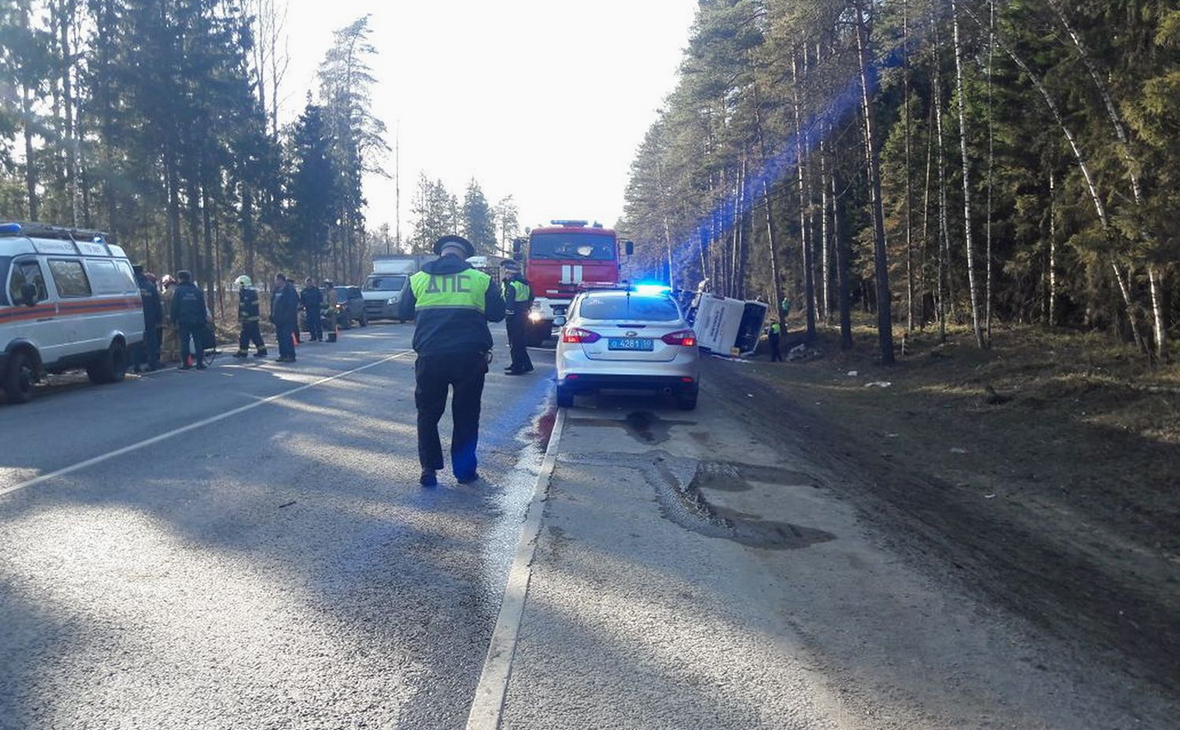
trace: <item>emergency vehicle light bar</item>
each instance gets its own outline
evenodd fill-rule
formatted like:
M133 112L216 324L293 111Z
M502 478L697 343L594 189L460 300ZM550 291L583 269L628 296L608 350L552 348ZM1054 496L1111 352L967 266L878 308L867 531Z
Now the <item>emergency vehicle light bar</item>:
M585 227L589 221L583 220L551 220L551 224L556 226L571 227Z
M101 231L93 230L58 227L40 223L6 222L8 223L0 223L0 236L22 236L49 239L75 241L86 241L104 244L107 234Z

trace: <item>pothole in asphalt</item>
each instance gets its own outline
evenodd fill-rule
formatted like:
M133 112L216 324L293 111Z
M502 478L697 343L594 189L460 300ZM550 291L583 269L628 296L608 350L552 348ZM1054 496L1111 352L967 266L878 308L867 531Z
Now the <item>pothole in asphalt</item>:
M803 473L772 467L716 462L700 462L691 480L683 488L661 459L656 464L661 477L657 487L663 516L681 526L707 536L726 538L748 546L772 549L798 549L837 539L835 535L823 530L785 522L762 519L758 516L711 504L701 492L702 488L733 492L751 490L747 476L761 482L777 483L814 482Z

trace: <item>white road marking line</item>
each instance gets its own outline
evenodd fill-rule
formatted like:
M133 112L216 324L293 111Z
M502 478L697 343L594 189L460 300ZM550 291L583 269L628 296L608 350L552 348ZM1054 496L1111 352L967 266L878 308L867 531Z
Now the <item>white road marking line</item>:
M280 400L329 382L369 369L412 353L412 351L402 351L359 367L319 379L307 384L247 404L217 415L184 426L135 443L14 485L0 488L0 497L44 482L64 476L169 439L175 436L209 425L272 402Z
M533 498L529 506L505 589L500 611L476 690L466 726L467 730L496 730L500 725L516 643L525 605L533 560L544 509L565 422L565 409L558 409L553 429L538 476Z

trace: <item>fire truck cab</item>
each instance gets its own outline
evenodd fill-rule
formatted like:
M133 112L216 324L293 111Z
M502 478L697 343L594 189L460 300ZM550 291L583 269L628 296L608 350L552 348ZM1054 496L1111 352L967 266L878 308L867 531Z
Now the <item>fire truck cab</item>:
M620 280L620 254L616 232L597 223L590 224L583 220L553 220L549 226L532 229L527 238L514 240L514 258L522 263L535 299L529 315L529 345L539 346L552 335L555 317L564 317L574 297L588 285L614 285ZM633 243L627 240L625 250L629 256L633 251Z

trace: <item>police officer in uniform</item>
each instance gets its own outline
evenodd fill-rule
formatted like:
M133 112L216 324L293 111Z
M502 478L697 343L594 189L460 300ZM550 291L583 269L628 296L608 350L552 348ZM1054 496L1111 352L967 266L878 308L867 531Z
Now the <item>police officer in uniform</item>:
M312 277L306 277L304 288L300 291L300 302L304 309L310 341L323 341L323 329L321 320L323 303L323 294L314 283Z
M503 282L503 294L506 310L505 320L511 355L511 364L504 369L507 375L521 375L534 369L527 351L528 314L531 308L533 296L530 285L521 274L519 264L509 260L502 263L502 269L505 275Z
M205 369L204 356L204 333L208 317L208 311L203 292L192 282L192 273L182 270L177 275L179 282L171 301L171 316L179 331L181 364L180 369L185 370L191 369L188 361L191 341L197 369Z
M260 309L258 292L252 285L252 280L246 274L238 277L235 281L239 288L239 302L238 315L241 331L239 341L239 349L233 356L237 358L245 358L248 354L248 348L251 343L256 347L255 358L265 358L268 353L260 329Z
M779 322L775 321L769 325L767 330L769 347L771 356L771 362L782 361L780 343L782 331L782 327Z
M409 290L400 302L399 317L404 320L416 320L412 346L418 355L415 365L418 447L421 469L420 485L430 487L437 485L436 473L445 466L437 426L445 409L449 390L453 388L451 407L453 420L451 447L452 470L460 484L478 480L476 452L482 392L493 342L488 323L504 319L505 307L500 292L488 275L471 267L465 260L475 254L473 245L461 236L449 235L440 238L434 246L439 259L426 264L411 277Z
M286 363L294 363L296 359L295 347L296 339L295 332L298 326L299 297L292 282L286 278L284 274L280 273L275 275L271 304L271 321L275 326L280 356L273 362Z
M143 346L137 351L133 372L139 373L145 367L149 372L160 369L160 345L159 328L163 321L163 308L160 293L155 283L145 273L142 266L136 264L133 268L136 283L139 288L142 302L145 324Z

